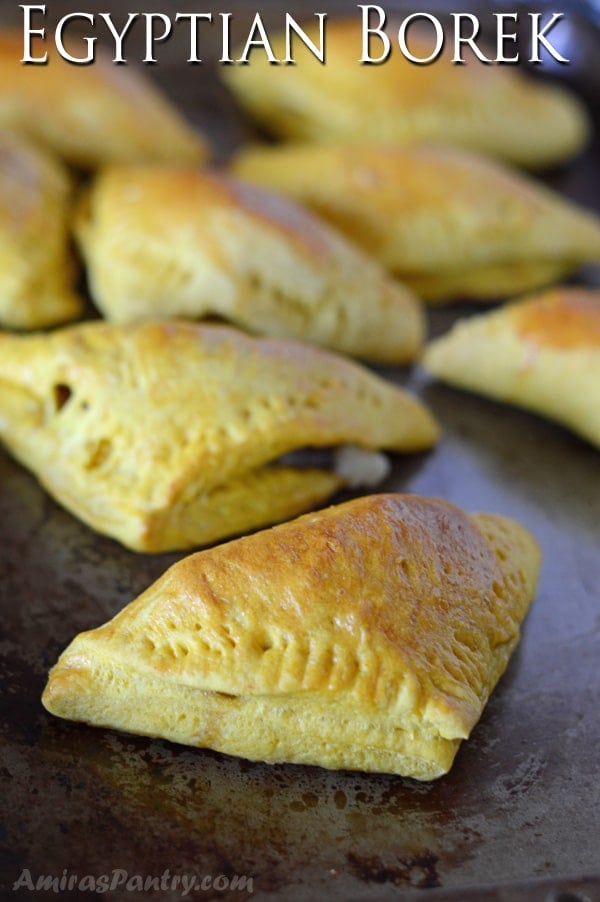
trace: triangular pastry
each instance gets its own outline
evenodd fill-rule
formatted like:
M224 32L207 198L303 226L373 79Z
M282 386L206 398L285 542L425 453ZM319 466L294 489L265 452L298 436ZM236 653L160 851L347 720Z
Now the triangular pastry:
M55 325L78 317L84 310L84 302L76 293L74 286L76 271L71 247L69 226L72 201L72 186L70 177L60 162L23 139L8 132L0 132L0 326L16 329L36 329Z
M440 379L452 385L531 410L560 422L600 448L600 291L574 287L560 287L551 291L517 301L486 314L459 321L451 331L430 343L424 354L424 365Z
M448 41L441 55L430 65L416 65L399 53L392 24L388 33L397 48L382 65L361 65L362 31L360 16L327 20L324 65L300 40L294 43L295 65L271 65L261 49L251 54L249 64L224 67L220 73L244 109L277 137L321 143L342 142L402 146L426 140L467 147L527 167L550 166L578 152L588 140L591 131L589 118L578 98L563 87L530 79L515 65L485 65L468 52L462 65L452 63L452 41ZM423 58L432 52L431 37L411 28L410 43L414 55ZM279 60L285 57L285 35L270 35L274 54ZM309 24L304 31L318 44L318 29Z
M20 62L23 55L23 34L4 30L0 35L0 127L9 127L32 137L72 164L87 170L112 162L149 161L182 163L203 161L208 155L208 144L184 119L157 87L138 70L114 64L108 55L97 49L94 64L74 66L61 57L57 51L49 51L46 65L25 65ZM75 55L75 49L70 42L68 50Z
M422 310L413 295L387 275L381 266L309 212L273 194L206 170L147 167L114 167L101 173L82 203L77 222L77 235L87 265L91 295L105 317L118 322L170 317L199 318L216 315L257 333L304 339L351 355L379 362L394 363L409 361L420 347L424 328Z
M429 412L401 389L343 358L296 342L251 338L231 328L171 322L128 326L91 322L46 335L18 336L0 333L0 439L20 462L31 469L52 496L89 525L138 551L162 551L192 547L289 518L322 502L348 482L343 473L278 459L305 447L326 448L350 444L367 450L418 451L434 444L439 430Z
M427 781L448 772L462 739L468 738L519 640L520 624L535 593L540 554L533 537L514 521L490 514L468 515L445 501L407 495L381 495L362 498L191 556L174 565L143 594L103 627L77 635L51 672L42 700L47 709L58 716L269 762L296 762L334 768L396 773Z
M242 151L231 167L237 176L277 191L308 206L364 248L426 301L441 301L459 298L487 299L518 294L557 281L583 263L600 261L600 219L590 211L580 208L530 178L474 154L456 149L428 146L401 149L345 146L286 145L273 147L257 147Z

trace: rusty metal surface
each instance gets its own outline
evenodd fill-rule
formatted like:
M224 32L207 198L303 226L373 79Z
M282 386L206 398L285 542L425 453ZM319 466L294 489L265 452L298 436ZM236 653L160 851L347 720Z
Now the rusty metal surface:
M523 640L471 739L464 744L449 776L426 785L390 776L338 773L300 766L269 766L60 721L44 713L39 700L49 666L77 632L104 622L156 578L177 556L138 556L91 532L52 502L29 475L0 450L0 661L3 689L0 729L3 821L2 884L6 898L24 867L36 875L141 875L252 876L255 898L410 899L570 902L600 900L600 747L598 639L600 628L600 458L597 451L560 428L535 417L427 382L418 371L385 371L389 377L413 386L428 402L445 427L445 439L432 454L397 461L385 488L442 496L470 510L490 510L519 518L537 537L545 551L539 594L524 627ZM191 71L166 65L153 73L190 113L207 128L225 155L248 131L209 69ZM600 210L598 144L576 164L552 176L554 186ZM432 314L432 332L443 331L460 311L452 310ZM240 898L246 893L218 888L195 895L199 898ZM122 886L106 896L115 900L142 897ZM181 898L180 888L147 894L165 900ZM62 892L63 899L84 899L84 892Z

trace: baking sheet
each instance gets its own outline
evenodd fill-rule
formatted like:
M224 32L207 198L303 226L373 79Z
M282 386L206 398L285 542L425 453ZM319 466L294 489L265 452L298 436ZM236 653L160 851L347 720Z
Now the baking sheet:
M445 438L433 453L397 460L384 489L439 495L471 510L489 510L518 518L536 535L545 552L539 594L524 627L523 640L471 739L462 746L451 774L436 783L424 784L391 776L328 772L314 767L264 765L60 721L46 714L39 701L48 669L76 632L103 623L155 579L178 555L139 556L93 533L53 503L31 476L0 451L0 569L2 716L0 724L3 826L2 883L8 898L24 867L33 875L122 878L191 875L213 882L198 898L239 898L249 893L234 889L234 878L251 878L254 898L320 898L369 899L416 897L432 899L579 900L600 898L600 757L598 636L600 628L600 483L598 452L561 428L530 415L429 383L418 370L386 370L384 375L414 389L427 401L444 426ZM181 66L181 47L172 46L151 74L212 138L223 158L252 132L216 78L217 68ZM600 209L598 141L578 162L547 177L551 184L575 199ZM262 9L268 22L277 15L277 5L236 3L227 5L240 18ZM433 311L431 332L441 332L467 308ZM580 86L594 97L595 72L572 70ZM181 899L181 886L147 890L148 898ZM144 896L121 883L110 899ZM285 9L296 14L309 5L290 3ZM75 8L58 2L52 16ZM319 9L344 9L340 4L320 4ZM60 898L84 898L76 889Z

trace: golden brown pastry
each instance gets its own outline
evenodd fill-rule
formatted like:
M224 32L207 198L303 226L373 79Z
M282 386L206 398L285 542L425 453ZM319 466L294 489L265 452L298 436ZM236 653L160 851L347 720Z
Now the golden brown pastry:
M404 362L414 357L423 340L423 313L412 294L394 281L374 261L308 212L270 193L204 170L137 167L114 167L101 173L83 202L76 226L79 242L88 267L88 279L93 299L106 317L119 323L170 317L198 318L216 315L257 333L304 339L355 356L386 363Z
M94 65L72 66L56 52L50 53L47 65L23 65L20 61L23 54L23 34L4 30L0 35L0 127L9 127L32 137L72 164L86 169L112 162L146 161L175 162L203 161L209 153L205 140L186 123L175 108L140 71L113 64L110 58L98 50Z
M346 483L347 477L320 467L301 467L290 461L276 464L277 459L301 448L352 444L368 450L419 451L434 444L439 430L425 407L398 388L344 358L294 342L255 339L229 328L172 322L127 326L91 322L48 335L22 336L0 334L0 438L19 461L30 468L53 497L94 528L139 551L159 551L188 548L289 518L323 501Z
M71 250L69 225L72 201L72 185L68 173L57 160L10 132L0 132L0 326L16 329L34 329L50 326L76 318L83 312L83 302L74 290L75 268Z
M444 501L408 495L380 495L358 499L183 559L106 625L76 637L51 672L42 700L47 709L58 716L270 762L296 762L327 767L396 773L426 781L448 772L462 739L469 736L519 640L519 626L535 593L540 553L532 536L514 521L490 514L468 515Z
M469 54L464 65L453 65L451 41L433 65L416 65L397 52L381 65L361 65L361 22L358 16L327 22L326 61L323 66L300 41L294 49L296 65L270 65L263 53L252 54L250 65L224 67L220 73L243 107L272 133L284 138L322 143L342 142L399 146L430 140L471 148L527 167L548 166L579 152L590 135L589 117L576 97L563 88L530 80L513 65L485 65ZM431 53L431 39L411 30L410 42L414 56L425 57ZM284 35L272 36L271 42L276 58L284 58ZM305 30L316 42L317 30L310 25Z
M424 365L440 379L455 386L534 411L560 422L600 448L600 292L581 288L560 287L551 291L515 302L487 314L459 321L449 333L430 343L424 355Z
M399 149L349 146L288 145L273 147L257 147L242 151L233 164L233 172L240 177L280 192L308 206L364 248L424 299L432 302L461 298L484 300L525 292L560 279L583 263L600 261L600 219L532 180L491 161L462 150L428 146Z

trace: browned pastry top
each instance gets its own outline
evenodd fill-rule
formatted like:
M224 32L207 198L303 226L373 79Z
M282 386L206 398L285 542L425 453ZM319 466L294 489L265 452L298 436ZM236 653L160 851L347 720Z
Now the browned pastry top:
M180 560L108 624L77 636L53 668L42 700L47 709L58 716L211 748L257 760L303 762L324 766L403 774L432 780L449 770L461 740L468 736L518 642L521 622L535 593L540 556L534 538L517 522L491 514L469 515L445 501L410 495L377 495L354 500Z
M527 340L543 346L565 349L583 347L600 347L600 294L584 289L572 288L568 290L557 289L513 308L518 334Z
M415 496L379 495L359 499L188 557L174 566L157 583L95 635L123 646L146 667L174 675L185 684L236 694L315 692L324 694L351 692L356 705L380 709L401 704L451 738L468 736L498 675L492 661L500 648L513 642L532 594L539 556L530 537L517 525L489 515L471 517L450 503ZM173 657L165 629L198 638L189 654Z

